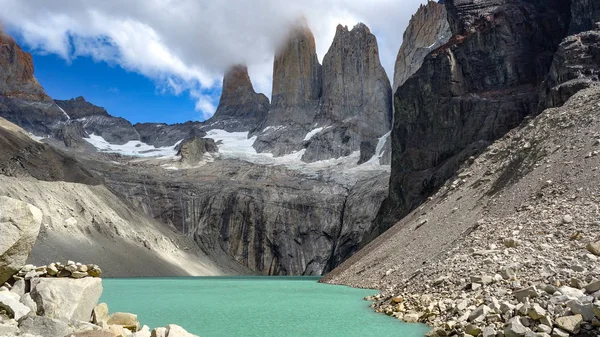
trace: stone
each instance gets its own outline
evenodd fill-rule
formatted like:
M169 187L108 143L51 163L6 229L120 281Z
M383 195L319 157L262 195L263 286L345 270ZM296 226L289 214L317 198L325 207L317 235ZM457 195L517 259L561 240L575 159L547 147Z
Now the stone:
M472 311L468 318L469 321L474 322L483 322L488 314L492 311L491 310L487 305L483 305L479 307ZM477 335L476 333L475 336Z
M562 219L563 224L569 224L573 222L573 219L571 215L564 215Z
M591 282L584 287L587 293L593 293L599 291L600 291L600 280L596 280Z
M124 337L123 335L119 334L114 331L108 330L87 330L89 331L85 331L73 333L66 336L64 337Z
M0 320L0 336L17 336L19 332L19 329L17 321L13 319L5 321Z
M84 272L77 271L73 271L72 273L71 271L71 277L78 279L83 278L88 276L88 273Z
M68 279L66 278L41 278L31 292L32 297L38 305L38 311L43 313L46 317L66 320L89 321L93 311L102 293L102 286L101 279L97 278Z
M514 238L507 238L503 240L504 245L508 248L515 248L521 245L522 241L520 239Z
M93 308L92 315L92 322L95 324L100 325L102 322L107 323L109 318L109 311L108 307L106 303L101 303L97 305Z
M102 273L102 271L100 267L96 265L93 266L93 267L88 270L88 275L94 277L100 277Z
M482 332L482 337L496 337L497 332L495 328L491 326L488 326L484 328Z
M105 329L113 333L118 336L129 336L131 335L131 331L120 325L108 325Z
M527 313L528 316L534 320L538 320L545 316L546 316L546 310L542 308L539 304L535 303L529 309Z
M549 316L547 315L541 318L540 319L540 323L547 326L552 327L554 325L553 322L552 318Z
M9 317L18 320L22 317L28 314L32 310L26 306L19 301L19 296L16 294L6 290L4 291L0 291L0 309L5 309Z
M19 326L21 333L28 333L34 335L38 335L44 337L50 337L65 336L73 332L67 323L61 320L51 318L42 316L30 316L32 315L23 317L19 322Z
M544 324L539 324L537 327L537 331L543 332L544 333L551 334L552 332L552 327Z
M584 296L585 295L583 291L582 290L571 287L565 286L561 286L563 287L559 287L558 291L562 294L571 298L573 298L577 299Z
M578 314L582 315L584 320L587 321L591 321L594 317L593 304L591 303L585 303L585 304L578 300L572 300L568 302L567 301L567 305L571 310L574 314Z
M25 263L30 253L37 238L40 228L43 216L41 210L34 206L21 201L4 196L0 196L0 234L0 270L0 284L2 284L16 274Z
M56 276L57 275L59 271L55 264L53 263L52 263L48 266L47 270L48 274L52 276Z
M520 301L518 302L523 302L525 298L534 298L539 297L540 294L536 286L532 286L530 287L524 288L513 292L513 295Z
M168 324L166 328L166 337L199 337L196 335L192 334L188 332L180 326L172 324Z
M473 324L468 324L464 329L465 333L466 333L473 336L478 336L482 331L482 329L477 326Z
M148 326L144 325L140 330L129 336L131 337L151 337L151 332Z
M493 282L493 278L490 276L487 275L483 276L471 276L470 278L472 283L478 283L484 285L490 284Z
M583 316L579 314L576 315L560 317L556 319L556 325L561 329L566 331L570 333L573 333L577 331L583 321Z
M408 323L416 323L419 321L420 315L416 313L408 313L404 315L403 320Z
M600 301L595 301L593 307L593 311L596 317L596 318L600 319Z
M21 297L20 302L26 306L32 311L29 312L36 313L37 313L37 304L32 298L30 293L26 293Z
M563 330L558 328L554 328L551 335L553 337L568 337L570 336L569 332Z
M521 322L520 317L513 317L506 325L504 328L504 335L507 337L523 337L530 329L526 328Z
M151 335L151 337L167 337L167 329L164 327L160 327L152 330Z
M21 279L16 281L15 282L10 291L20 296L23 296L25 293L26 283L25 285L25 280Z
M598 242L591 242L587 244L586 249L591 253L597 256L600 256L600 241L596 241Z
M133 332L139 331L140 324L138 318L136 314L120 312L116 312L109 316L107 323L110 325L119 325Z

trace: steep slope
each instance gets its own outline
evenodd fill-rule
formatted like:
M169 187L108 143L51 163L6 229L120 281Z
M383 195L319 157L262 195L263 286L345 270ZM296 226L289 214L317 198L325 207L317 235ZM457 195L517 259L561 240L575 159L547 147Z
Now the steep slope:
M263 94L259 94L255 92L248 73L248 68L244 65L235 65L226 72L223 79L223 86L219 104L214 116L205 122L206 127L214 129L222 129L230 132L254 130L266 117L269 110L269 99Z
M447 12L445 6L435 1L429 0L426 5L421 5L416 13L412 16L407 28L404 33L402 43L395 64L393 86L393 92L395 93L397 89L401 85L420 68L425 57L433 50L448 42L452 35L447 18Z
M466 331L469 323L480 330L487 326L494 331L503 330L511 314L502 315L499 320L473 320L469 314L482 304L495 308L493 303L508 303L508 309L522 301L514 300L518 290L536 285L539 298L531 298L531 304L540 303L551 319L578 313L575 307L556 298L549 300L559 286L569 285L579 288L600 278L600 269L592 250L585 249L592 242L599 242L598 223L600 148L600 88L594 87L577 92L563 107L547 110L511 131L476 158L463 165L456 176L445 184L426 202L327 276L327 282L381 289L383 293L375 307L397 317L409 319L408 313L416 313L416 319L443 328L450 334L451 330ZM501 277L478 289L470 284L481 282L481 276L497 275ZM581 324L582 336L596 336L598 332L591 324ZM400 296L404 299L402 307L390 303L390 297ZM537 326L536 319L529 318L531 330ZM527 311L515 311L514 316L527 315ZM428 307L432 308L427 315L420 315ZM456 325L444 325L452 320Z
M392 172L390 180L390 194L379 213L377 230L370 238L376 237L422 202L452 175L463 161L477 153L521 122L525 116L537 112L540 84L548 72L557 46L567 33L570 9L569 3L561 1L478 1L457 0L445 2L453 36L450 41L427 56L421 68L398 89L395 95L395 113L392 137Z
M41 209L44 215L41 231L30 258L33 263L40 265L76 257L102 264L108 276L213 275L234 272L247 272L247 270L225 258L219 260L218 268L198 247L192 239L183 237L173 228L169 228L135 211L101 184L102 180L85 169L78 160L30 138L24 130L0 118L0 194L28 202Z

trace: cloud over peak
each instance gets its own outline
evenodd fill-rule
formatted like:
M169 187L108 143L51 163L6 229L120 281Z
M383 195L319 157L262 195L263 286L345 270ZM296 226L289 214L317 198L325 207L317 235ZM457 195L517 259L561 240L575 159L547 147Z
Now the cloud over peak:
M287 35L287 28L302 16L315 35L318 55L321 60L331 44L338 24L352 26L363 21L378 38L382 63L391 77L396 54L402 41L402 35L411 16L424 0L291 0L287 1L271 0L246 1L242 0L215 1L209 0L105 0L101 1L37 0L0 0L0 20L8 31L18 33L27 46L39 52L56 54L68 61L78 57L90 57L97 61L107 62L141 74L155 80L158 86L176 95L186 94L196 101L196 108L206 118L214 112L218 99L214 93L219 87L224 72L231 64L246 63L256 89L270 96L273 58L275 49Z

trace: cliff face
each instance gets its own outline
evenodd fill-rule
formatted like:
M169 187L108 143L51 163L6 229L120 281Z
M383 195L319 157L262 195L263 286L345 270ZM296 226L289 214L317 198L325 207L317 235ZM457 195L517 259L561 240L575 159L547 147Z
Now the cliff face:
M259 94L255 92L248 73L247 67L243 65L235 65L226 72L223 81L223 87L219 105L213 117L204 123L212 128L223 129L230 132L254 130L265 118L269 110L269 99L263 94Z
M571 0L572 4L571 9L571 18L569 33L571 34L575 34L592 29L594 25L600 21L600 2L596 0Z
M315 40L312 32L304 23L292 28L284 45L280 47L274 58L272 100L270 110L265 120L255 131L260 133L254 145L255 149L260 152L272 152L276 157L302 149L303 138L310 129L311 124L317 114L322 90L322 69L317 57Z
M309 139L302 160L309 162L350 155L353 151L361 151L361 144L376 144L379 139L391 129L391 87L385 71L380 63L378 47L376 38L364 24L359 24L351 30L339 25L333 42L323 61L323 90L321 107L315 124L326 129ZM366 147L363 145L361 156L369 160L375 153L375 146Z
M86 101L84 97L80 96L74 99L66 100L55 100L55 103L63 109L71 118L76 119L87 117L95 115L100 116L109 116L106 110L102 107L97 106L90 103Z
M524 117L537 111L539 86L549 70L553 55L561 39L566 35L569 21L570 4L558 1L480 1L454 0L445 3L453 36L448 43L427 56L421 68L399 88L395 95L395 114L392 138L392 172L390 182L390 194L380 211L378 221L381 225L372 237L376 236L419 204L455 172L460 163L479 152L492 142L520 123Z
M445 6L435 1L428 1L427 5L421 5L418 10L412 17L405 32L404 32L402 45L399 50L395 65L393 87L393 92L420 68L424 59L431 51L448 42L452 34L449 25L447 18L447 12Z

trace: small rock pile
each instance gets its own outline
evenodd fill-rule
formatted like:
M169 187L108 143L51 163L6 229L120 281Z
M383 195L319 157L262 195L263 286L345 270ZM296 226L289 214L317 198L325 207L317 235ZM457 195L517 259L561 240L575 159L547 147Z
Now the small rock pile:
M37 267L31 265L23 266L15 276L0 289L0 337L151 337L197 337L174 324L152 330L147 326L142 327L135 314L117 312L109 315L108 307L105 303L97 304L102 292L101 269L95 265L85 265L71 261L66 264L54 263L47 266Z
M28 280L35 277L66 277L73 278L96 277L100 277L102 273L101 269L98 265L92 264L82 264L82 263L69 260L65 265L59 262L51 263L47 265L37 267L30 264L23 266L13 277L15 280L24 279Z

